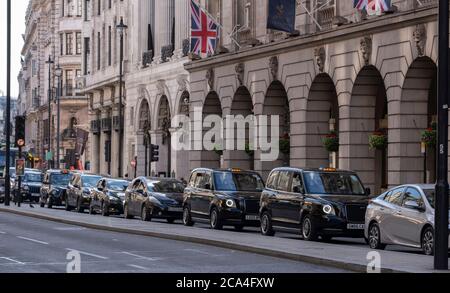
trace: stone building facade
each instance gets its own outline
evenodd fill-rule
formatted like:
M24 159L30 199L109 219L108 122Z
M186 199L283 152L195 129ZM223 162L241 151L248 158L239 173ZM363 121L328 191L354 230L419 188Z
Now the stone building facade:
M81 162L85 162L89 151L88 144L84 154L76 154L76 129L89 130L87 106L87 100L82 91L84 85L81 73L81 55L82 0L31 0L26 15L26 30L24 34L25 43L22 51L23 61L19 78L21 105L21 114L26 114L26 125L27 151L33 154L35 158L39 158L42 163L35 167L49 167L46 161L46 155L50 150L53 155L52 167L68 167L73 164L78 156ZM57 105L56 101L57 89L60 89L60 158L56 158L57 124ZM56 76L55 70L58 66L61 70L61 77ZM50 118L48 108L50 103ZM49 58L53 63L48 63ZM49 128L49 118L51 124Z
M434 181L434 149L428 146L426 155L421 150L421 133L436 121L437 5L437 1L393 0L394 10L380 16L367 16L353 9L352 1L333 1L317 10L314 1L301 1L305 6L298 5L296 26L299 34L286 34L265 29L268 11L267 0L223 1L209 1L216 3L218 16L225 28L220 42L229 52L186 64L185 68L189 72L190 108L201 107L204 114L216 114L224 117L230 114L253 115L280 115L279 135L289 140L289 150L275 161L265 162L260 161L262 151L258 149L253 154L245 151L224 151L222 157L216 152L203 150L190 152L190 169L197 167L231 167L254 168L266 177L272 168L285 165L300 167L323 167L332 166L357 171L364 183L375 192L393 185ZM334 131L338 134L339 150L330 154L324 147L323 140ZM374 150L368 145L371 137L385 133L388 145ZM232 42L226 32L232 32L236 27L238 32L235 37L241 45L240 49ZM313 18L305 11L305 7L312 11Z

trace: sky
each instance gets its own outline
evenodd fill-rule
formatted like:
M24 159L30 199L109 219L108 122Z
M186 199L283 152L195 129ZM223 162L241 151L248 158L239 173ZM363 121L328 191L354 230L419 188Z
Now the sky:
M17 97L19 93L19 87L17 79L20 69L21 51L23 44L23 40L22 35L25 31L25 15L29 0L12 0L12 26L11 39L12 43L11 56L11 97ZM7 50L6 37L7 25L6 14L7 0L0 0L0 95L6 95L6 78L7 72L6 68L7 64L6 61L7 55L6 57Z

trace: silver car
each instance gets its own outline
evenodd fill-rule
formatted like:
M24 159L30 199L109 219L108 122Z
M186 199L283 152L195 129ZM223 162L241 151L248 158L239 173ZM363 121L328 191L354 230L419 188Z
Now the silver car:
M417 248L421 248L426 255L432 255L434 252L434 209L435 185L404 185L389 190L372 201L367 208L365 221L365 235L371 249L383 249L389 244L407 246Z

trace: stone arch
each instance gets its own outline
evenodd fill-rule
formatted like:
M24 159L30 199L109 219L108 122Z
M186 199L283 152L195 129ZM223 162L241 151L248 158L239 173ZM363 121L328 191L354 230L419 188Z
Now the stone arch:
M337 168L339 164L339 155L338 151L334 152L329 152L324 146L323 139L333 132L339 135L340 129L339 109L338 100L334 83L330 76L326 72L316 76L311 85L307 101L304 138L305 144L305 151L303 161L305 165L301 167L312 167L314 168L331 166Z
M224 152L224 168L240 168L246 170L254 170L254 154L253 149L254 144L250 143L253 138L253 133L249 131L254 128L246 121L254 114L252 98L250 92L245 86L239 87L234 95L231 105L230 111L230 115L236 119L243 119L241 123L232 124L227 126L233 129L227 129L226 135L231 133L233 137L226 137L226 148ZM238 141L238 137L243 134L245 142Z
M222 167L223 163L223 157L221 153L221 149L223 149L222 140L221 142L222 137L218 138L216 136L216 150L205 150L203 146L203 140L204 136L211 128L202 126L202 144L201 159L202 167L213 168L218 168ZM221 102L219 97L216 92L210 92L206 97L203 104L202 113L203 120L202 124L206 116L213 115L217 115L223 118L223 111Z
M176 106L177 112L176 110L177 114L183 114L189 116L190 108L190 94L187 90L182 92L178 100L177 107Z
M154 128L155 144L159 146L159 161L155 165L155 174L151 175L171 177L173 172L172 167L172 158L171 135L171 121L172 113L169 99L166 95L162 95L159 100L156 109L157 113L155 119L156 117L156 122Z
M266 93L262 111L262 116L268 117L266 123L262 124L260 118L259 121L258 127L265 127L267 123L267 127L267 137L261 135L261 133L258 133L258 148L255 153L255 169L265 178L267 178L272 169L282 166L286 166L290 164L290 128L291 114L287 92L283 84L279 81L273 81L268 88ZM279 154L277 158L269 161L262 157L268 154L260 149L261 141L271 142L274 139L278 141L283 140L279 145L272 144L275 149L271 151L279 151ZM278 137L270 138L275 135L271 130L273 122L270 116L274 115L279 117ZM282 143L285 147L279 150ZM282 151L286 149L286 153Z
M427 166L425 166L424 159L424 155L421 151L421 132L431 126L432 122L436 122L437 102L437 67L435 62L429 57L419 57L412 62L407 71L402 88L401 99L396 104L396 111L390 114L390 126L392 123L392 135L395 139L394 144L390 145L389 151L396 160L390 164L390 172L389 177L394 179L393 184L400 184L410 182L421 182L434 183L435 179L435 150L432 148L427 148Z
M173 127L178 130L183 127L184 131L189 132L190 126L184 121L190 121L190 109L191 111L190 95L188 91L183 91L179 96L176 108L177 112L173 115L180 115L180 119L173 122ZM173 161L175 176L180 179L188 179L190 172L189 164L190 160L190 149L184 149L182 150L174 151L173 156ZM190 137L186 133L181 136L177 136L179 135L172 136L172 145L177 144L187 144ZM182 115L188 118L181 118Z
M388 152L387 145L373 150L369 145L370 138L374 135L388 138L388 106L386 90L382 76L376 67L372 66L364 66L356 77L351 94L350 104L348 106L348 119L344 120L346 132L344 136L344 145L341 160L346 161L351 170L356 171L365 185L373 190L374 194L378 194L383 190L388 189Z

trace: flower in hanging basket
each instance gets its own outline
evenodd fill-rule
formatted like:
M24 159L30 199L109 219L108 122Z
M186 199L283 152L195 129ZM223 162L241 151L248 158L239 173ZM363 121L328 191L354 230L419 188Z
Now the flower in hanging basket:
M388 138L384 131L376 131L369 136L369 145L370 149L375 150L383 150L387 148L388 144Z
M421 141L428 147L433 147L436 145L437 139L437 132L435 127L430 127L423 131L421 135Z
M245 146L245 153L246 151L247 155L252 156L254 155L254 151L253 147L250 143L246 143Z
M281 153L286 155L290 154L290 137L287 133L281 137L280 136L279 147Z
M339 148L339 137L337 132L336 131L332 131L324 137L322 141L323 144L326 150L331 153L332 152L338 152Z

